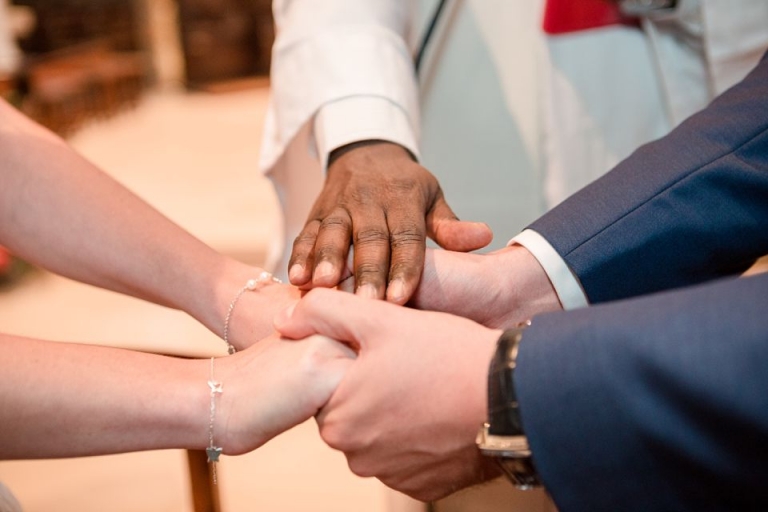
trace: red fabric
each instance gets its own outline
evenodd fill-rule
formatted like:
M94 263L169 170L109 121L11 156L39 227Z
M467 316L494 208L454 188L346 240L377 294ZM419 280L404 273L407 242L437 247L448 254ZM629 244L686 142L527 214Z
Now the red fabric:
M10 253L4 248L0 246L0 278L5 273L9 271L12 263L12 259Z
M555 35L619 24L637 25L637 20L625 17L620 13L618 4L609 0L547 0L544 13L543 26L545 33Z

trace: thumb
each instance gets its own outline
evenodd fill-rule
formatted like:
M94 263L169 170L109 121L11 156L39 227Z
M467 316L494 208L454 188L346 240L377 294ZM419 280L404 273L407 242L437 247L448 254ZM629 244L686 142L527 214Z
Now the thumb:
M380 322L397 311L398 307L389 303L362 298L351 294L332 289L316 288L307 293L299 302L276 315L274 325L279 334L292 339L301 339L316 333L345 343L356 350L365 346L367 340L379 330Z
M493 233L486 223L460 221L453 212L441 193L428 213L426 219L427 228L429 236L444 249L461 252L467 252L479 249L488 245L493 240Z

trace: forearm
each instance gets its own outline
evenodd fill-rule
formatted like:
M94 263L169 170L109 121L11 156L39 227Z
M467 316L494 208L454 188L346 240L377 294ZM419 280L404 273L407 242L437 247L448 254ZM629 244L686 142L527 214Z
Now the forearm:
M207 443L209 395L206 383L209 376L207 361L183 360L110 348L47 342L0 335L3 356L0 382L0 458L40 458L78 456L166 448L203 448Z
M141 199L76 153L56 136L25 118L5 103L0 103L0 180L0 241L18 255L46 269L73 279L186 311L221 337L228 304L249 278L256 278L261 270L222 256L164 216ZM249 331L253 340L271 333L271 319L265 314ZM247 302L259 312L271 304L267 292L251 295Z
M0 336L0 411L0 459L70 457L153 449L221 447L223 453L235 455L251 451L282 432L312 417L326 403L355 355L346 347L327 338L313 336L301 341L289 341L272 336L234 355L212 360L179 359L106 347L48 342L5 335ZM212 379L221 384L220 393L214 393L208 382ZM212 399L215 409L211 414Z
M0 240L17 254L47 269L74 279L178 308L187 309L188 303L176 289L183 285L188 294L203 294L206 279L189 279L196 274L219 273L224 259L76 153L62 141L3 103L0 107L3 123L0 139L0 170L3 185L0 189Z

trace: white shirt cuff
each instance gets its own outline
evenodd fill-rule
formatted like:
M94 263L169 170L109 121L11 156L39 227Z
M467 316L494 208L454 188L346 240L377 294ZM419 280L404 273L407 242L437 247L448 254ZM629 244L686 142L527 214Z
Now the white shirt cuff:
M401 145L411 152L414 156L419 157L415 134L406 114L402 109L385 98L373 96L354 96L331 102L322 106L315 116L314 125L314 135L318 154L321 159L322 169L326 169L329 155L333 150L351 143L366 140L383 140Z
M532 230L526 229L512 239L508 245L516 243L526 248L538 261L546 273L553 286L564 309L569 310L588 306L589 302L578 280L563 259L543 236Z

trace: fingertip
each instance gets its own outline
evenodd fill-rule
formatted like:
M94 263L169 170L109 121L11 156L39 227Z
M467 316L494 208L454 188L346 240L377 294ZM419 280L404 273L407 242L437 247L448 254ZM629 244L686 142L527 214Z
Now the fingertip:
M312 279L312 284L316 287L324 287L328 288L336 286L339 280L337 276L339 273L331 262L327 261L321 261L316 267Z
M493 239L493 232L489 225L483 222L471 222L471 228L475 234L476 244L478 244L477 249L484 247L491 243Z
M367 283L360 286L355 290L355 294L359 297L369 299L379 299L378 293L376 288L373 284Z
M472 222L452 220L440 224L435 235L435 241L442 247L449 250L464 252L476 250L484 247L491 243L493 239L493 233L490 227L486 223L480 222Z
M307 283L308 279L306 268L304 265L297 263L290 267L289 272L289 280L293 285L298 286L303 285Z
M407 292L407 287L405 281L402 279L395 279L389 283L386 294L386 299L387 301L395 304L402 305L406 303L410 296Z

